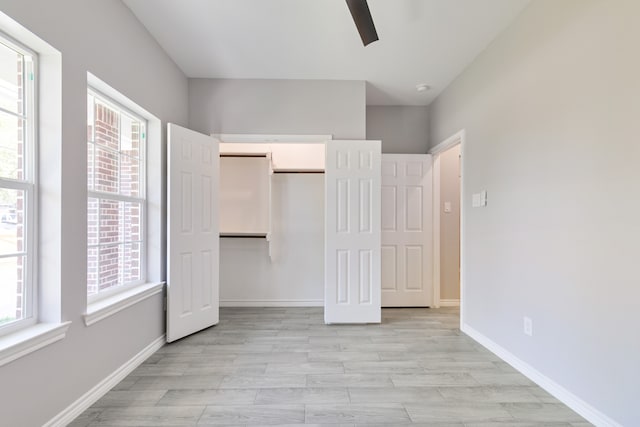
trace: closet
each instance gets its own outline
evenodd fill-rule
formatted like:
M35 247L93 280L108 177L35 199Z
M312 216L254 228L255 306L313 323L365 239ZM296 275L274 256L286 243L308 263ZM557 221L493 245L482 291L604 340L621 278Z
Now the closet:
M244 135L218 135L222 141L236 141L220 143L220 197L221 227L220 306L323 306L324 268L324 142L296 142L289 136L290 142L243 142ZM332 136L316 136L318 141L330 140ZM253 207L244 202L248 197L254 200ZM256 223L264 224L262 229L251 228Z
M305 258L322 272L322 293L314 303L324 305L325 323L379 323L381 319L380 285L381 213L381 142L377 141L332 140L330 136L289 136L223 135L207 136L169 123L168 128L167 340L172 341L218 322L221 290L231 278L250 271L259 275L267 272L266 267L283 258L284 250L298 244L302 251L315 244L323 250ZM323 214L323 227L303 238L286 241L292 227L303 235L310 227L282 218L304 218L292 211L299 208L308 208L308 213ZM290 282L294 285L290 270L274 273L274 283ZM251 174L238 174L236 168L250 167L246 159L257 159ZM239 201L234 214L223 211L225 201ZM221 178L221 168L228 166L235 178ZM243 164L220 166L227 158ZM310 272L304 265L296 265L302 276ZM286 175L299 175L305 179L286 180ZM315 198L291 197L291 190L303 195ZM245 252L236 257L229 248ZM259 183L253 180L266 175L268 179ZM239 220L239 215L254 215Z

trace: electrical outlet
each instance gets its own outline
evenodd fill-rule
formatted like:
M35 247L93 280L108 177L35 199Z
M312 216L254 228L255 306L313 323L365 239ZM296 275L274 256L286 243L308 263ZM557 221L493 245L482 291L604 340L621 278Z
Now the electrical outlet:
M524 334L528 336L532 336L533 334L533 328L532 319L528 317L525 316L523 319L523 330Z

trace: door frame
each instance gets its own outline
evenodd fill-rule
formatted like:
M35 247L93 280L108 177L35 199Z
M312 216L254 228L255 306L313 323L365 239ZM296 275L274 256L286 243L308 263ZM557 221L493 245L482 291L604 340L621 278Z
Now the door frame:
M442 153L460 144L460 178L461 182L460 195L460 320L462 326L463 322L464 306L464 258L465 224L464 201L465 189L464 170L466 133L465 129L462 129L435 146L428 151L433 157L433 264L433 288L434 292L433 301L433 306L436 308L452 305L442 303L440 296L441 284L440 262L441 258L440 249L440 210L441 201L440 188L441 178L440 157Z
M217 139L222 144L251 144L257 147L262 143L266 147L257 151L241 151L242 154L271 155L270 144L292 144L299 145L312 144L323 145L323 154L327 143L334 139L332 134L260 134L210 133L209 135ZM314 299L280 299L275 301L259 299L236 300L226 299L220 301L220 307L324 307L324 290L322 298ZM271 224L270 231L266 237L268 247L269 257L273 256L271 243L273 237ZM272 211L272 200L270 196L269 201L269 210ZM320 173L324 174L324 170L320 171L314 169L313 173ZM273 219L270 213L270 222ZM323 239L323 248L325 243Z
M329 140L333 140L333 135L329 134L254 134L235 134L211 133L210 136L216 138L222 143L301 143L324 143Z

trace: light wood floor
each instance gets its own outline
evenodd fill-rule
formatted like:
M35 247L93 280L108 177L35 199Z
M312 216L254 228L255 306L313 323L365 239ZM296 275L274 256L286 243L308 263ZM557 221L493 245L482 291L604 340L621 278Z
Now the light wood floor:
M162 348L74 422L73 426L293 425L297 424L470 426L589 426L586 421L458 330L458 309L384 309L382 325L324 325L322 308L221 308L220 324Z

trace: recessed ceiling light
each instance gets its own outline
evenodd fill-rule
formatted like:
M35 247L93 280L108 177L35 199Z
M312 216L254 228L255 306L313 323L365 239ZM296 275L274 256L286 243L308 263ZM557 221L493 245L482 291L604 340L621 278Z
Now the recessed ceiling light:
M425 84L419 84L417 85L416 86L416 90L419 92L423 92L427 91L431 88L429 85Z

